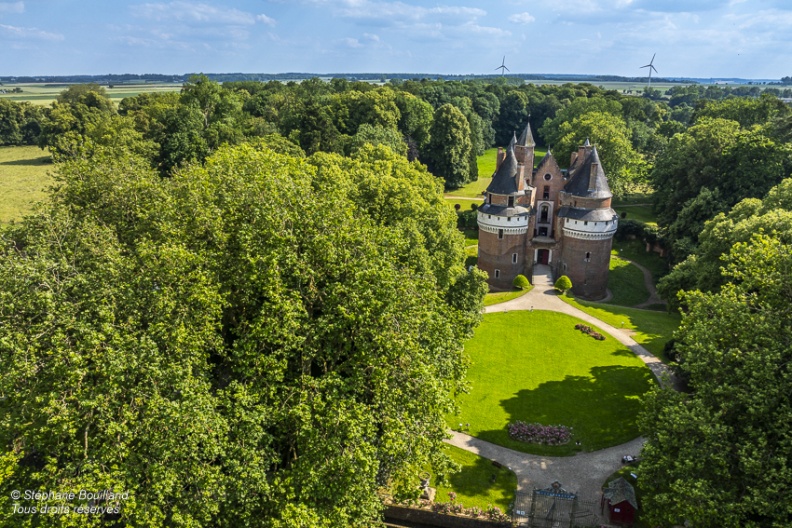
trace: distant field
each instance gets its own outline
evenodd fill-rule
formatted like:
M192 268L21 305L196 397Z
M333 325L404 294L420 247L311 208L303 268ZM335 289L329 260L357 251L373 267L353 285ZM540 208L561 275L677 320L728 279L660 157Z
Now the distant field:
M0 86L0 90L9 91L17 87L21 89L23 93L10 93L0 94L0 98L16 101L23 101L45 106L50 104L63 91L68 88L68 84L5 84ZM108 97L116 102L120 102L123 98L135 96L142 93L180 91L182 84L143 84L126 84L116 85L112 88L104 86Z
M31 212L35 203L46 199L46 188L53 182L49 172L53 167L50 156L47 152L33 146L23 146L21 147L0 147L0 225L6 224L12 220L19 220L26 214Z

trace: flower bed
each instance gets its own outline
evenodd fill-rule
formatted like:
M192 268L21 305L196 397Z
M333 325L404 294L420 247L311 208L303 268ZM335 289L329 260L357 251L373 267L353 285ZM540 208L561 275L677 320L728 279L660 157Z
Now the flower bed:
M596 339L601 341L605 340L605 337L588 326L583 324L576 324L574 328L582 332L587 334Z
M537 423L526 423L521 421L517 421L508 425L509 436L514 439L522 442L557 446L567 444L571 439L571 429L562 425L552 425L548 426Z

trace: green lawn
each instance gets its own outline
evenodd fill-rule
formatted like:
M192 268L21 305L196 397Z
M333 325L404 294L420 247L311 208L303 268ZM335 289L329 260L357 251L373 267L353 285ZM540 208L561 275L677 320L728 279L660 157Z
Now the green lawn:
M640 269L633 265L628 261L620 258L616 256L612 256L610 260L610 271L608 281L608 288L612 294L612 299L606 303L624 306L634 306L647 301L649 297L649 293L645 285L643 273Z
M532 286L523 290L518 290L502 292L489 293L485 295L484 302L484 306L488 306L505 302L522 296L530 291L534 287Z
M635 419L640 407L640 397L652 386L654 377L642 361L611 337L598 341L573 328L580 321L565 314L543 311L515 311L506 313L486 314L474 337L466 345L465 350L471 361L468 373L470 392L458 396L460 414L448 416L449 425L456 428L460 422L471 426L465 431L479 438L520 451L544 455L570 455L580 450L591 451L623 443L638 436ZM518 442L508 437L507 424L517 420L542 423L547 425L562 424L573 428L573 442L563 446L543 446ZM575 440L583 444L579 447L574 444Z
M450 457L461 466L461 471L449 477L447 485L437 485L436 502L449 502L448 492L454 491L457 495L456 502L461 504L466 508L477 506L484 510L490 505L501 507L504 512L508 511L514 500L514 494L517 487L517 479L515 474L510 470L504 467L499 468L493 465L490 460L449 445L444 448ZM437 483L431 482L432 487Z
M668 272L667 262L655 252L646 252L645 244L639 240L620 241L614 240L612 254L617 255L628 260L636 262L649 270L653 277L655 283Z
M606 304L581 301L565 296L559 296L562 300L570 304L616 328L626 328L634 331L632 338L656 356L665 361L669 360L663 353L664 344L673 337L673 333L679 326L681 319L679 314L631 308Z
M48 153L35 146L22 146L18 147L0 147L0 224L8 223L12 220L19 220L25 215L32 211L34 203L46 199L45 189L52 184L52 180L48 173L54 168Z
M635 220L649 224L656 224L656 215L653 211L652 198L651 194L633 194L618 198L614 198L612 207L620 216L623 212L627 213L626 218Z
M481 198L480 202L483 202L482 194L491 181L491 177L495 171L496 163L497 148L490 148L481 155L477 157L477 163L479 175L478 180L470 183L458 189L453 190L446 193L446 200L452 203L459 203L465 208L465 203L470 200L458 200L454 202L453 197ZM546 153L546 149L542 148L535 148L535 162L538 163Z

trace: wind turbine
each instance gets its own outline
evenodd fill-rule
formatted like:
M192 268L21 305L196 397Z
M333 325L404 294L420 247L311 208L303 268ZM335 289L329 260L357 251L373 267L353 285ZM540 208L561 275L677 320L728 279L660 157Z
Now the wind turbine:
M510 71L505 65L505 56L503 56L502 65L494 69L497 70L501 70L501 74L503 77L504 73L504 70L510 72Z
M657 72L656 68L653 66L653 62L656 55L656 53L654 53L652 58L649 64L645 65L640 68L649 68L648 87L649 89L651 86L651 81L652 71Z

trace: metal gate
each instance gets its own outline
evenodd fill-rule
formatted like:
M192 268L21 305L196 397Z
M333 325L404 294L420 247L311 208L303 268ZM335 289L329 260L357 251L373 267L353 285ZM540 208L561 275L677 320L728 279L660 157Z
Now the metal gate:
M580 500L576 494L570 493L563 489L559 483L555 482L549 489L535 489L531 492L517 492L515 497L514 514L514 520L517 526L535 528L586 528L599 526L598 505L597 501L588 501Z

